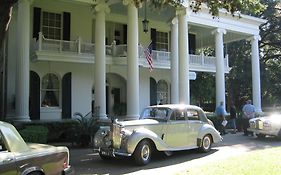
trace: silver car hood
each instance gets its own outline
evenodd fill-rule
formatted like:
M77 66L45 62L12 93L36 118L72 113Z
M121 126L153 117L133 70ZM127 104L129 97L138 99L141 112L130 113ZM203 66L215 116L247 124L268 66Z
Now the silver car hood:
M255 118L254 118L249 121L254 121L258 120L263 121L274 121L278 122L276 121L281 122L281 115L279 114L277 115L272 115L263 117Z

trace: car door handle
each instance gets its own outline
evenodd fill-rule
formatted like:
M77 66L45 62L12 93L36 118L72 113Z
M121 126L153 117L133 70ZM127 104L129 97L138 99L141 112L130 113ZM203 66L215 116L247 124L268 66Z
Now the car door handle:
M4 160L3 159L3 163L8 163L13 161L13 158L8 158Z

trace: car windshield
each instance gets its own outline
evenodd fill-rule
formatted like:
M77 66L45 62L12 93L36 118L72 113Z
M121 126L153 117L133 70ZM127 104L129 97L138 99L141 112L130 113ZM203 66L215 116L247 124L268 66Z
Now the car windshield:
M171 109L162 107L148 107L150 108L145 108L142 113L140 117L140 119L154 119L160 121L167 121L170 113Z

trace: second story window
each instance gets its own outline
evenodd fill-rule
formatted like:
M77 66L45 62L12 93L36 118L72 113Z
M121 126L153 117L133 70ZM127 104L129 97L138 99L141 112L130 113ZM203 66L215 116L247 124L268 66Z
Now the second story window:
M62 33L62 15L58 13L54 13L43 11L42 16L42 31L45 38L51 39L55 39L59 40L63 37L61 37Z
M166 32L162 32L156 31L156 50L163 51L168 51L168 33Z

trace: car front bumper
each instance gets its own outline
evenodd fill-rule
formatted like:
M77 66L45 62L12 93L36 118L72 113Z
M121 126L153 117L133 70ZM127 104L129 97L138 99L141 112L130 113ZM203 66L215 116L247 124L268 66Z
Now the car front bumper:
M256 134L260 134L267 135L276 136L279 134L275 132L277 131L267 130L263 130L251 128L248 128L247 130L255 133Z
M133 154L130 154L121 150L118 150L110 148L94 148L93 151L94 153L98 153L105 156L115 157L118 156L124 156L128 157L132 155Z

